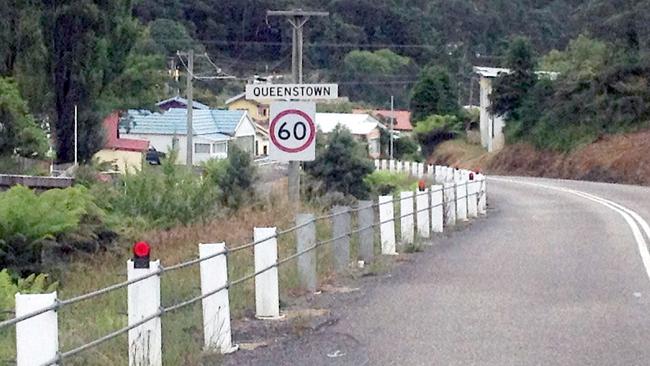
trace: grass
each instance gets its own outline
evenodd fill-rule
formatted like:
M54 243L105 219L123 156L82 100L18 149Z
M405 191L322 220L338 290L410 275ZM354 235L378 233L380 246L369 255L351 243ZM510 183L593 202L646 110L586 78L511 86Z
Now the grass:
M252 241L253 227L277 226L279 230L294 226L294 207L278 194L260 204L242 209L230 216L164 230L158 229L145 232L137 239L148 241L152 246L152 258L160 259L164 266L195 258L198 254L198 243L225 242L229 248ZM127 290L125 288L63 308L59 311L60 351L66 351L98 338L127 325ZM217 362L221 355L203 352L202 310L200 302L162 316L163 344L163 363L169 365L197 365ZM129 250L125 248L122 252L108 252L92 256L79 257L61 272L59 298L65 299L126 280L125 263L130 256ZM162 305L166 307L200 294L199 266L195 265L177 271L166 273L161 278ZM67 365L88 365L127 364L127 335L123 334L66 360ZM231 288L229 292L232 318L240 318L254 313L254 282L252 279ZM291 303L291 298L302 293L297 272L296 261L292 260L279 267L280 291L281 304ZM254 272L253 248L237 251L228 255L229 280L234 280ZM332 254L332 246L328 244L317 248L317 270L320 283L330 282L334 276ZM15 358L15 337L13 330L0 335L0 360L10 360ZM289 233L278 238L279 259L284 258L294 253L296 249L295 233ZM331 220L323 220L316 223L317 241L332 238ZM351 257L355 259L358 252L358 240L355 234L351 241ZM318 207L302 207L301 212L312 212L317 217L325 212ZM281 186L274 192L284 192ZM374 241L379 248L379 240Z

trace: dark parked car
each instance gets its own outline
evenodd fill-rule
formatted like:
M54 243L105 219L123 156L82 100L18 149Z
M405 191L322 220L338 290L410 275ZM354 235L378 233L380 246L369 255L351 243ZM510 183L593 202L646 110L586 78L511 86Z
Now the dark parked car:
M146 154L146 161L151 165L160 165L161 163L161 158L165 158L165 153L160 152L155 149L156 148L150 147L152 148L149 148Z

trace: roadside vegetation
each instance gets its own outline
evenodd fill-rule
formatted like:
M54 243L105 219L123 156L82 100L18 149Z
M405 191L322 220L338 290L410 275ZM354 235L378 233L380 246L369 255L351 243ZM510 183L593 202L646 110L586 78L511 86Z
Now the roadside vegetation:
M535 56L531 45L526 39L520 38L513 40L507 53L507 66L511 68L512 72L497 79L492 93L493 112L506 117L506 138L509 143L528 142L539 148L565 152L595 141L605 134L637 131L649 127L650 117L650 56L640 50L637 35L632 34L627 42L612 43L581 36L574 40L562 51L553 51L539 60ZM555 75L534 74L537 69L559 73Z

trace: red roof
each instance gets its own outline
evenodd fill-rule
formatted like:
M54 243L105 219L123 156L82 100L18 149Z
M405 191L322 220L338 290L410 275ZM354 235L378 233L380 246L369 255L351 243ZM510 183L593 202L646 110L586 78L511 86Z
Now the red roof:
M142 152L147 150L149 146L149 141L145 140L131 139L119 138L118 134L119 128L119 112L114 112L105 118L104 125L106 136L106 142L104 147L108 149L131 151L137 151Z
M413 127L410 121L411 112L406 110L396 110L392 112L389 110L373 110L369 111L363 110L353 110L353 113L370 113L377 117L380 117L386 121L390 121L391 113L395 114L394 115L395 121L394 129L398 131L412 131Z
M395 122L394 129L401 131L412 131L413 127L410 121L411 113L410 111L402 110L395 110L394 113ZM376 110L372 113L374 113L390 120L391 116L391 110Z

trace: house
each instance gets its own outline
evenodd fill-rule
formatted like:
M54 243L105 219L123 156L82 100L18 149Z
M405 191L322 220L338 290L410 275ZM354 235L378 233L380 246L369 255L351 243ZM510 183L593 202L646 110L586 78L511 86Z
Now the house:
M105 143L102 149L96 153L94 157L101 162L108 162L112 164L115 170L121 173L132 172L141 169L143 161L143 153L149 148L149 141L142 139L121 138L120 134L119 127L120 112L114 112L104 119L103 123L105 134Z
M264 156L268 154L269 139L268 128L270 109L270 102L263 101L249 100L245 99L245 93L241 93L225 101L225 103L228 110L233 110L246 111L253 121L256 129L256 139L255 156Z
M256 121L268 121L269 117L269 103L271 102L252 100L247 100L245 97L245 93L241 93L225 101L226 107L229 110L244 110L248 112L249 117Z
M331 133L335 129L338 124L348 129L355 137L360 142L367 144L368 153L371 158L378 158L380 155L380 141L381 129L386 129L386 127L376 119L369 114L353 113L316 113L316 119L315 123L320 131L325 134Z
M234 111L214 109L198 109L193 111L193 163L198 164L213 158L226 158L228 154L228 148L234 144L253 155L255 146L255 126L245 111ZM148 140L151 146L159 151L178 150L178 164L185 164L187 147L187 110L183 108L173 108L161 113L153 113L145 111L130 110L121 127L122 136L127 136Z
M407 110L393 110L395 111L387 110L367 110L355 109L352 113L369 113L380 121L390 129L391 118L394 118L394 123L393 130L400 134L409 134L413 131L413 127L411 123L411 112Z
M269 134L268 127L256 122L254 122L256 132L255 147L255 156L267 156L269 147Z
M179 96L176 96L156 103L156 106L160 109L164 111L174 108L187 108L188 100ZM204 110L210 109L208 108L210 107L206 105L195 100L193 100L193 109Z
M497 151L503 148L505 144L505 139L503 131L505 123L503 116L493 115L490 111L491 102L490 101L490 95L492 91L493 80L501 75L510 73L510 69L475 66L473 72L479 75L480 91L480 130L481 144L489 152ZM536 71L537 77L547 77L551 79L555 79L559 73L543 71Z
M482 146L489 152L496 151L502 149L505 143L505 138L503 132L505 124L503 117L490 113L490 95L492 91L492 86L493 80L502 74L511 72L507 69L487 67L474 67L474 72L479 75L480 93L480 138Z

